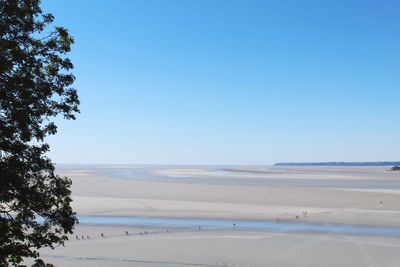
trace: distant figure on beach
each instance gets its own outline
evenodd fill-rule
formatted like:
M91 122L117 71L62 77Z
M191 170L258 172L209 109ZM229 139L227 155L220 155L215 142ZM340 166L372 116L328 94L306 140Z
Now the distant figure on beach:
M380 201L380 204L383 204L383 201Z
M309 216L308 215L307 211L303 211L303 216L305 217Z
M76 239L79 240L78 234L77 236L76 234Z
M89 235L85 236L88 238L86 239L90 239Z
M201 225L200 226L199 224L198 229L201 230Z
M236 223L233 223L233 229L236 229Z
M101 232L101 237L105 237L103 232L102 234Z
M82 240L86 239L85 238L83 234L82 236Z
M128 235L128 231L125 231L125 234Z

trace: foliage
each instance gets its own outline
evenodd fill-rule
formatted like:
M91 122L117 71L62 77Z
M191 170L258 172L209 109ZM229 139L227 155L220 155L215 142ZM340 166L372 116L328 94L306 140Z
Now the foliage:
M391 170L392 171L400 171L400 167L396 165L397 166L392 167Z
M65 177L61 177L56 174L54 165L46 155L49 150L49 145L45 143L45 137L57 133L57 128L51 118L61 114L65 119L74 119L78 109L79 102L76 90L71 86L75 78L69 71L74 67L66 56L74 40L63 27L50 27L54 19L53 15L44 13L40 7L40 0L0 0L0 266L19 265L25 257L38 257L38 249L44 247L54 247L63 244L77 220L70 206L71 201L70 192L71 181ZM44 262L36 261L38 266Z

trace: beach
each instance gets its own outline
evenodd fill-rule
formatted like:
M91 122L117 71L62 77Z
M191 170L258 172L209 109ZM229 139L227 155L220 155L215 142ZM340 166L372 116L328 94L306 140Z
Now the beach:
M72 178L73 206L79 216L129 217L191 219L195 221L192 225L163 225L162 221L156 225L138 225L96 222L79 224L65 247L41 251L44 258L60 266L360 266L398 266L400 259L397 252L400 248L400 237L389 233L384 235L363 233L336 233L320 230L313 232L259 229L251 229L232 225L238 221L248 221L320 225L353 225L361 227L400 227L400 173L387 171L386 167L283 167L243 166L140 166L100 165L92 166L58 166L59 173ZM228 221L227 226L209 227L201 222L208 219ZM198 218L199 226L195 225Z

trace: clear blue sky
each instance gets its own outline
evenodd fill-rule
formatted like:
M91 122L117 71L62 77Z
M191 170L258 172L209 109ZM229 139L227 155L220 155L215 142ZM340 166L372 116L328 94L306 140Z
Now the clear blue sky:
M71 56L75 66L76 83L81 99L81 113L76 121L59 122L59 133L49 139L52 149L50 156L58 163L237 164L269 164L280 161L365 161L400 160L400 1L338 0L326 1L283 1L165 0L119 1L45 0L42 7L56 16L56 24L67 27L76 40Z

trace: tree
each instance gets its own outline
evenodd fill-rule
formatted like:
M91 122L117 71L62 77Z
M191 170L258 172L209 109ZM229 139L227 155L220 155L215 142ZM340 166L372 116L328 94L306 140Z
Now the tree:
M45 141L46 136L55 134L58 130L53 118L61 115L66 119L75 119L75 114L79 112L79 102L76 90L71 87L75 79L71 72L73 65L67 55L74 40L65 28L52 26L53 15L44 13L40 6L40 0L0 0L0 266L17 266L23 261L23 257L33 257L38 259L35 266L41 266L38 250L43 247L54 247L62 245L72 231L77 219L70 205L71 201L70 180L55 173L55 166L46 155L50 147Z
M397 166L392 167L391 170L392 171L400 171L400 167L396 165Z

